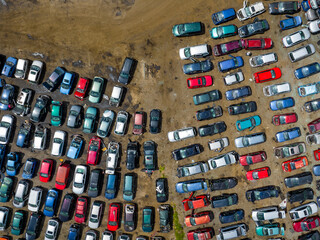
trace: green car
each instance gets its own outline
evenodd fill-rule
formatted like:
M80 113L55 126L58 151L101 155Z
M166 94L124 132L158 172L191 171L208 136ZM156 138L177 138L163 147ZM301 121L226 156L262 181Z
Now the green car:
M83 132L86 133L92 133L94 128L97 116L97 109L94 107L89 107L86 111L84 121L83 128Z
M11 195L13 186L13 179L9 177L5 177L3 180L3 181L0 188L0 202L7 202L9 199Z
M218 39L227 37L234 36L238 34L238 27L232 24L230 25L221 26L213 28L212 28L210 32L210 36L214 39Z
M91 89L89 93L89 98L88 100L92 103L99 103L101 98L103 86L104 84L104 79L100 77L94 77Z
M172 32L174 36L179 37L189 36L198 35L204 33L204 27L202 23L200 22L191 22L193 23L188 23L178 24L174 26L173 27Z
M282 234L280 235L285 235L285 232L284 227L280 227L280 224L278 223L272 223L274 224L269 224L261 225L256 227L256 234L259 236L272 236Z
M58 101L52 101L51 119L51 121L52 126L61 126L62 116L62 110L61 103Z
M25 219L23 211L19 210L17 211L16 211L14 215L13 220L11 227L11 234L16 235L20 235L23 231L23 227L25 223L26 219Z

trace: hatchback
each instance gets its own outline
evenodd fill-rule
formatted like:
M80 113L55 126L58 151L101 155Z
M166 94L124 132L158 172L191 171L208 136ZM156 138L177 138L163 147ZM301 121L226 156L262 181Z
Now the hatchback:
M94 129L98 112L97 108L93 107L88 107L85 114L84 120L83 127L82 131L87 134L92 133Z
M49 96L45 95L40 95L36 100L35 106L31 112L30 120L34 122L39 122L44 121L46 116L48 105L49 105L51 101Z
M109 206L108 216L107 221L107 229L111 231L115 231L119 228L120 216L120 204L118 203L111 203Z
M54 219L50 219L48 222L47 228L45 234L45 240L49 240L53 239L54 240L56 239L58 235L59 223L58 221Z
M50 181L51 176L52 172L53 164L54 163L53 160L49 159L44 159L42 162L40 167L39 178L41 182L46 182Z
M60 88L60 93L67 95L69 95L71 91L73 84L73 83L75 79L75 73L71 72L65 72Z
M204 27L203 23L199 22L193 22L191 23L185 23L174 25L172 29L172 32L174 36L179 37L192 36L202 34L204 33Z
M288 97L284 98L271 101L269 105L270 105L270 109L273 111L280 110L287 108L293 107L295 104L295 102L293 98L291 97Z
M243 58L239 56L235 57L231 57L233 58L229 59L222 61L218 62L218 67L220 72L226 72L231 70L234 69L241 67L244 65Z
M302 24L302 20L300 16L293 16L295 17L290 16L285 19L280 21L280 25L279 23L281 29L284 30L285 30L297 27L301 25Z
M251 88L248 86L244 86L239 88L233 89L226 91L225 95L227 100L232 101L230 100L235 100L246 97L250 96L252 93Z
M98 162L100 154L101 148L101 139L95 136L90 139L88 147L87 159L86 163L89 165L96 165Z
M83 197L78 197L77 200L75 210L75 218L74 216L75 222L76 222L80 224L83 223L87 222L86 221L87 208L88 202L87 198Z
M205 211L203 212L196 213L189 215L187 215L184 220L185 225L188 227L190 227L204 224L209 223L212 221L213 221L214 217L213 212L209 211Z
M208 75L206 75L204 76L192 78L188 78L187 81L187 85L189 89L191 89L203 87L208 87L212 85L213 84L213 80L212 76Z
M17 210L14 214L11 226L11 234L16 235L20 235L24 231L25 223L27 219L26 220L27 216L24 212L25 211Z
M113 124L115 115L113 111L108 109L106 110L105 110L101 119L98 126L97 133L98 136L104 138L108 136L110 132L112 125Z
M143 134L145 126L144 112L140 111L136 111L138 112L135 112L134 117L134 121L133 132L131 132L135 135L139 135Z
M60 85L62 80L65 73L66 72L64 68L58 66L50 75L46 81L42 83L44 89L50 92L52 92Z
M56 130L53 136L51 152L51 155L56 156L61 156L63 154L64 150L65 143L66 139L66 131Z
M129 114L125 111L119 111L116 118L116 121L114 133L118 135L123 136L125 134L127 126L128 118L129 118Z
M83 101L84 98L86 94L89 84L89 79L84 78L80 78L78 82L76 87L76 91L74 92L74 96L82 101Z
M100 194L100 190L102 185L101 179L103 179L103 177L101 169L93 169L91 172L88 187L88 196L93 198L98 196Z
M41 76L42 71L43 67L43 62L36 60L34 60L31 65L30 70L28 74L28 82L34 83L38 83Z
M251 181L254 180L256 180L269 177L271 175L271 171L269 167L262 167L264 168L260 168L248 171L246 174L247 179Z
M37 164L37 160L33 158L28 158L24 165L24 169L22 174L22 178L26 179L30 179L34 177L35 171Z
M254 78L256 83L261 83L269 81L275 80L281 77L282 74L280 68L275 67L275 68L265 70L255 73L254 74Z
M213 28L210 31L210 36L214 39L218 39L222 38L229 37L237 35L238 31L238 29L236 25L232 24L229 25L221 26Z
M298 90L298 93L300 97L304 97L312 95L317 94L320 92L320 82L313 82L315 83L311 83L299 86L297 90Z
M15 71L17 63L18 60L16 58L12 57L8 57L6 60L6 61L2 69L2 70L1 74L7 77L12 77Z
M52 101L51 104L52 104L51 113L51 124L54 126L61 126L62 122L62 103L61 103L58 101Z
M29 221L27 226L25 235L26 239L36 239L38 236L42 227L42 217L43 219L41 212L35 212L30 215Z
M84 146L84 142L83 138L79 135L74 135L71 141L69 148L67 152L67 157L71 159L75 159L79 158L79 156L83 146Z
M168 199L168 183L166 178L159 178L157 179L156 180L156 198L157 202L162 203L167 201Z
M224 23L228 21L230 21L236 18L236 13L234 9L233 8L229 8L215 13L213 13L211 17L213 22L216 25L220 25L218 24Z
M213 68L213 63L209 60L206 60L202 61L185 64L183 67L183 72L188 75L199 73L208 72L212 70Z
M88 225L91 228L95 229L99 227L102 218L103 208L103 203L102 203L98 201L94 201L91 210Z
M59 198L59 192L55 189L53 188L49 190L47 194L45 203L43 212L45 216L52 217L54 215L58 205L57 203Z
M211 199L211 204L212 208L218 208L225 207L237 204L238 202L238 195L234 193L235 194L224 194L217 196L213 196Z
M74 177L73 181L72 190L75 194L79 194L78 195L83 193L85 189L87 172L87 166L81 165L77 165L74 173Z
M0 99L0 109L3 110L10 110L14 108L15 104L14 100L15 96L14 96L15 91L15 87L13 85L7 84L3 87Z
M7 154L7 159L6 172L8 176L15 176L17 174L19 167L20 169L21 164L21 160L17 152L9 152L11 153Z
M81 126L82 116L82 106L78 105L72 105L70 109L68 118L67 123L67 127L73 128L77 128Z
M93 78L91 89L89 92L89 102L94 103L99 103L101 98L103 88L104 84L104 79L96 76L96 77Z
M301 136L301 132L299 127L294 127L296 128L293 128L282 131L276 133L276 141L278 142L282 142L291 140Z

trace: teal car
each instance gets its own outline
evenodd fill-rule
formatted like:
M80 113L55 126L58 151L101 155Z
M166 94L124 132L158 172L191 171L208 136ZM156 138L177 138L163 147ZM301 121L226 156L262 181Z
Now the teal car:
M83 132L86 133L92 133L94 129L95 124L97 116L97 109L94 107L89 107L86 111L84 121L83 128Z
M13 186L13 179L9 177L5 177L3 180L3 181L0 188L0 202L8 202L9 199L11 195Z
M90 89L89 96L89 102L94 103L99 103L101 98L104 83L104 79L100 77L94 77L92 84L91 91Z
M228 25L216 27L211 29L210 32L210 36L214 39L218 39L228 37L234 36L238 34L238 27L232 24L230 25Z
M62 110L61 103L58 101L52 101L51 118L51 125L54 126L61 126L62 122Z
M16 235L20 235L23 231L23 227L25 223L26 219L25 218L24 212L20 210L17 210L14 215L11 227L11 234Z
M243 119L239 120L236 123L236 127L238 131L242 131L248 129L250 131L261 124L261 118L257 115Z
M280 235L285 235L285 231L284 227L280 227L280 224L278 223L272 223L274 224L269 224L261 225L256 227L256 234L259 236L272 236L282 234Z
M186 23L174 25L172 29L172 32L175 37L181 37L197 35L205 33L204 32L204 25L200 22L194 22L190 23Z

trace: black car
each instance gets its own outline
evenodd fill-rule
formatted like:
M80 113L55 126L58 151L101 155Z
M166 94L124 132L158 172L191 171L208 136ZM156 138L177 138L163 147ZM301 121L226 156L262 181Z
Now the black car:
M123 84L128 84L132 77L134 73L135 68L137 61L134 59L127 57L126 57L123 64L118 78L118 82L122 83Z
M316 99L315 99L311 101L306 102L303 106L303 109L307 112L312 112L316 111L320 109L320 98Z
M299 236L298 240L320 240L320 233L316 230L314 231L313 231L309 233Z
M81 226L78 224L72 224L69 229L68 240L80 240L81 238Z
M61 207L59 214L59 217L60 221L65 222L70 220L73 214L74 206L75 208L75 196L72 194L67 193L64 197L62 202Z
M230 189L236 186L238 182L236 178L232 177L228 178L223 178L210 180L210 187L211 191L223 190Z
M196 118L198 121L207 120L208 120L222 116L223 113L222 110L221 106L216 106L212 107L200 110L196 112Z
M222 122L217 122L215 123L202 126L201 125L198 129L198 132L200 137L211 136L215 134L221 133L225 131L226 131L227 127L224 121L220 121Z
M193 101L195 105L198 105L206 103L215 101L220 100L222 96L221 97L221 92L218 90L211 90L213 91L206 92L199 94L194 95L193 97Z
M158 109L152 109L150 113L150 122L149 129L150 133L155 134L159 133L161 129L161 111Z
M237 104L230 105L228 108L228 113L231 115L235 115L249 113L254 112L258 109L257 108L256 102L252 101L248 102L245 102Z
M184 73L189 75L199 73L207 72L212 70L213 68L213 63L209 60L204 60L206 61L201 61L185 64L183 67L183 71Z
M168 186L167 179L165 178L158 178L156 181L156 196L157 202L162 203L167 201L168 199Z
M26 230L26 235L25 233L26 240L33 240L37 238L41 229L42 225L41 224L42 218L42 214L39 212L33 212L30 216L28 224Z
M60 85L65 73L65 70L63 68L59 67L57 67L51 74L45 82L43 82L43 86L47 91L51 92L53 91Z
M269 4L269 13L274 15L281 14L293 14L299 12L301 7L300 3L297 1L282 1L280 2L274 2Z
M16 104L13 110L13 113L20 116L24 116L28 114L29 114L31 107L31 103L34 91L30 89L26 88L22 88L17 98Z
M224 212L221 212L219 215L219 219L222 224L235 222L240 221L244 218L244 210L240 209L235 209L237 210L232 210Z
M260 200L268 198L277 197L279 196L279 191L277 187L273 186L264 186L266 187L262 187L254 189L253 189L246 191L246 197L249 202L255 202L256 200Z
M287 197L290 203L292 203L297 202L302 203L306 200L312 200L314 196L314 193L312 189L310 188L302 188L304 189L293 190L295 191L290 191L287 193Z
M155 142L151 141L147 141L143 143L144 157L144 167L142 170L142 171L147 173L148 174L152 174L156 169L156 160L157 156L156 151L156 146Z
M248 24L243 26L238 29L239 36L242 38L248 37L253 35L263 33L269 29L269 25L267 21L268 20L258 20L250 24Z
M238 203L238 195L234 193L235 194L224 194L217 196L213 196L211 200L212 209L213 208L217 208L229 206L234 205Z
M310 184L312 182L313 178L311 172L304 172L302 173L290 176L285 178L285 185L289 188L296 187L294 186L299 186L305 184Z
M158 211L159 209L159 215L160 221L159 220L160 229L159 233L160 232L166 233L171 231L172 227L171 226L171 212L170 205L166 204L162 204L161 206L160 204Z
M175 161L176 160L181 160L189 157L194 156L201 153L201 149L200 144L194 144L181 148L177 149L173 151L172 150L172 155Z
M135 141L136 142L129 142L127 146L126 164L127 169L130 170L132 170L137 167L136 166L138 161L139 153L139 143Z
M100 169L93 169L91 172L90 177L88 191L88 196L91 197L95 198L96 197L100 194L100 192L102 184L101 179L103 179L102 174L102 170Z
M35 106L34 107L31 113L30 120L34 122L37 122L44 121L47 111L48 106L51 102L50 97L46 95L40 95L36 100Z

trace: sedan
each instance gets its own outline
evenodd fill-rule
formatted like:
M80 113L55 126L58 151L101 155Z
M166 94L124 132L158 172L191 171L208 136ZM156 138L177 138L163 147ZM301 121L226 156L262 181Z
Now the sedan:
M152 232L152 231L154 227L154 212L153 207L144 207L142 211L142 231L145 232Z
M174 36L179 37L192 36L202 34L204 33L204 27L202 23L200 22L193 22L191 23L185 23L174 25L172 29L172 32Z
M299 1L283 1L279 2L274 2L269 4L269 13L273 15L282 14L293 14L299 12L301 7Z
M248 129L249 129L249 131L253 130L255 127L260 125L261 123L261 118L257 115L255 115L244 119L238 120L236 123L236 127L238 131L242 131Z
M88 201L87 198L83 197L78 197L77 200L75 210L75 222L80 223L78 224L84 223L86 222L86 218L87 210Z
M72 105L70 109L69 116L67 122L67 126L71 128L77 128L81 126L81 122L82 118L81 114L82 112L82 106L78 105Z
M286 82L285 83L275 84L263 87L263 91L264 95L268 97L277 95L287 93L291 91L291 88L290 83Z
M64 197L61 206L60 211L58 216L60 221L65 222L71 220L72 215L73 217L73 212L75 204L75 196L72 194L67 193Z
M60 84L65 73L66 72L64 68L58 66L50 75L45 82L42 83L42 85L46 91L53 92Z
M45 216L52 217L55 213L57 206L57 204L59 196L59 192L55 189L50 189L47 194L46 200L45 203L43 212Z
M266 178L270 176L271 175L271 171L269 167L262 167L264 168L260 168L248 171L246 174L247 179L250 181Z
M111 203L109 206L108 216L107 223L107 229L111 231L115 231L119 228L120 216L120 204L116 203Z
M228 108L228 113L231 115L235 115L249 113L254 112L258 109L257 108L256 102L252 101L248 102L246 102L230 105Z
M284 98L271 101L269 105L270 105L270 109L273 111L280 110L292 107L295 105L294 99L291 97L286 97L288 98Z
M274 115L272 118L272 123L276 126L288 124L297 122L298 118L297 114L295 113L286 113L288 114L284 114Z
M228 165L235 164L239 159L239 154L234 151L232 152L231 152L217 156L208 160L208 165L210 170L216 169L220 167L223 167Z
M202 239L206 240L208 239L212 239L214 235L214 231L212 227L208 227L206 228L202 228L194 230L189 231L187 234L187 240L193 240Z
M226 122L220 121L222 122L217 122L215 123L202 126L201 125L198 129L198 132L200 137L211 136L215 134L221 133L225 131L226 131L227 127L225 123Z
M221 44L219 44L214 46L213 51L215 56L220 56L224 55L229 54L240 51L243 48L241 44L241 41L237 40L236 40Z
M37 164L37 160L33 158L28 158L25 164L24 165L24 169L22 174L22 178L26 179L30 179L33 178Z
M291 204L295 202L299 202L300 204L307 200L312 200L314 197L314 191L310 188L302 188L304 189L293 190L295 191L290 191L287 193L287 197L289 201Z
M48 222L47 228L45 234L45 240L51 240L51 239L55 240L57 238L59 226L59 222L58 221L54 219L50 219Z
M258 39L241 39L241 43L243 48L247 50L258 50L269 49L272 47L273 43L271 39L272 38L260 38Z
M100 169L93 169L91 172L88 187L88 196L92 198L99 196L102 185L103 176L102 174L102 170Z
M189 227L200 225L204 224L209 223L212 221L213 221L214 217L213 213L210 211L205 211L203 212L195 213L191 215L187 215L184 220L186 226Z
M238 222L236 221L241 221L244 217L244 210L240 209L235 209L237 210L232 210L224 212L221 212L219 215L219 219L222 224L229 223Z
M127 126L128 118L129 118L129 114L125 111L119 111L117 115L116 120L114 132L117 135L123 136L125 134Z
M268 54L264 54L252 57L249 59L249 63L251 67L260 67L274 63L276 63L278 61L278 57L276 53L266 53Z
M99 103L101 98L103 88L104 84L104 79L96 76L97 77L94 77L92 82L91 89L89 93L89 102L94 103Z
M74 92L74 96L82 101L83 101L84 98L86 94L89 84L89 79L84 78L80 78L78 82L76 87L76 91Z
M280 78L282 74L280 68L276 67L275 68L264 70L256 73L255 72L253 76L254 78L256 83L261 83L278 79Z
M151 134L156 134L160 132L161 124L161 111L158 109L152 109L150 113L150 119L149 130ZM193 98L194 100L194 97Z
M299 232L305 231L309 231L320 226L320 220L319 216L315 216L311 217L305 218L299 221L293 223L293 227L294 231Z
M172 150L172 155L174 159L175 160L181 160L190 157L194 156L201 153L201 148L200 144L194 144L181 148L177 149L173 151Z
M97 116L98 113L97 108L93 107L88 107L85 114L83 126L83 130L82 131L87 134L92 133L94 129L95 124Z
M301 25L302 24L302 20L300 16L293 16L295 17L290 16L285 19L280 21L280 25L279 23L281 29L284 30L285 30L297 27Z
M36 60L32 62L28 76L28 78L27 78L29 82L38 83L42 72L43 66L43 62Z
M311 83L304 85L299 86L297 90L298 90L298 93L300 97L304 97L312 95L317 94L320 92L320 82L313 82L315 83Z
M249 135L239 137L235 139L235 143L236 147L240 148L247 147L262 143L266 141L266 137L265 133L257 133Z
M108 109L106 110L105 110L99 124L97 131L97 135L100 137L104 138L108 136L109 135L112 124L113 124L115 115L113 111Z
M282 142L291 140L297 138L301 136L301 132L299 127L297 127L289 129L279 132L276 133L276 141L278 142Z
M264 186L266 187L262 187L254 189L253 189L246 191L246 199L250 202L254 202L257 200L261 200L269 198L278 197L280 193L280 192L277 187L273 186Z
M211 191L216 191L229 189L234 188L237 184L238 182L236 178L232 177L228 178L212 179L210 182L210 187Z
M196 62L185 64L183 67L183 71L184 73L189 75L199 73L208 72L212 70L213 68L213 63L209 60L205 60L203 61Z
M263 13L264 11L265 13L265 9L263 3L264 2L256 2L250 5L247 5L237 11L237 18L240 20L238 21L243 21L258 15Z
M244 86L239 88L233 89L226 91L225 95L227 100L235 100L249 96L252 94L251 88L248 86Z
M214 39L218 39L222 38L229 37L237 35L238 31L238 29L236 25L232 24L229 25L221 26L213 28L210 31L210 36Z
M230 85L236 84L241 82L244 81L244 76L242 72L240 71L237 72L229 74L224 77L224 81L225 85L229 86Z
M320 32L320 28L319 26L320 20L319 19L309 22L308 23L308 28L312 34L314 34Z
M50 97L46 95L40 95L36 100L35 106L31 112L30 120L37 123L41 121L44 121L46 116L47 110L47 108L50 103Z
M211 17L214 24L217 25L224 23L228 21L230 21L236 18L236 14L234 9L233 8L229 8L215 13L213 13Z
M291 47L304 41L310 38L311 35L308 29L304 28L300 30L284 37L282 39L283 44L285 48Z
M0 99L0 109L3 110L11 110L15 105L14 98L15 88L13 85L7 84L3 87L3 88Z
M0 144L7 144L9 141L11 137L11 134L14 121L14 116L10 115L3 115L0 124Z
M243 38L258 34L261 34L268 30L269 30L269 25L267 21L268 20L262 19L264 20L255 20L253 23L242 26L238 29L238 31L240 38Z
M9 152L11 153L7 154L7 160L6 171L7 175L12 176L18 175L17 174L19 167L20 169L21 164L21 160L17 152Z
M280 226L280 224L278 223L269 223L271 224L266 224L257 226L256 229L256 234L259 236L268 236L281 235L285 235L285 228Z
M205 179L194 179L192 180L181 182L176 183L176 192L179 193L184 193L193 192L199 190L207 190L207 183Z
M53 137L51 152L51 155L56 156L61 156L63 152L64 147L66 138L66 132L60 130L56 130Z
M102 218L103 208L103 203L98 201L94 201L92 205L92 206L89 219L88 226L91 228L95 229L99 227Z
M222 61L218 62L218 67L220 72L227 72L233 69L235 69L243 66L244 65L243 58L239 56L235 57L231 57L233 58L229 59Z
M260 152L256 152L245 154L246 155L241 155L239 159L240 163L242 166L246 166L261 162L265 161L267 158L266 152L264 151L258 151Z
M54 126L61 126L62 124L62 113L63 115L62 107L62 103L58 101L52 101L51 104L52 104L51 113L51 125Z
M221 106L217 106L213 107L200 110L196 112L196 119L199 121L208 120L216 118L222 116L223 113L222 110Z
M182 201L184 208L185 211L201 208L205 207L209 205L210 205L210 201L208 197L210 197L207 195L197 195L199 196L194 196L190 198L187 198L183 200Z
M315 99L311 101L306 102L303 106L303 109L307 112L309 113L317 111L320 109L320 98L316 99Z
M234 194L224 194L217 196L213 196L211 199L211 204L212 208L218 208L225 207L233 205L236 205L238 202L238 196L235 192Z
M71 91L72 87L75 77L75 73L71 72L66 72L64 75L60 88L60 93L67 95L69 95Z
M40 212L35 212L30 215L30 216L28 224L26 228L26 231L25 236L27 240L32 240L37 238L43 226L42 213Z
M73 183L72 187L72 191L78 195L83 193L85 188L86 183L87 167L82 165L77 165L76 170L75 168Z
M72 139L68 150L67 153L67 157L73 159L77 159L79 156L83 146L84 146L84 142L83 138L79 135L74 135Z
M203 87L207 87L212 85L213 84L213 80L212 76L206 75L204 76L192 78L188 78L187 81L187 85L189 89L191 89Z
M7 77L12 77L15 71L17 63L18 60L16 58L12 57L9 57L7 58L2 70L1 74Z
M311 172L304 172L299 174L298 174L290 176L291 177L286 177L284 181L286 186L286 187L290 188L298 186L305 184L310 184L312 182L313 178Z

